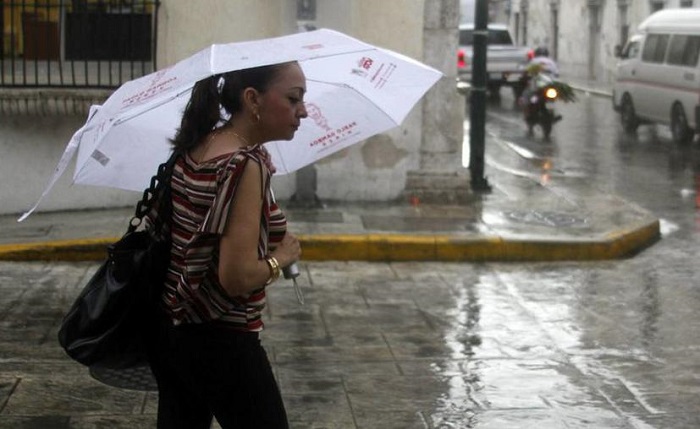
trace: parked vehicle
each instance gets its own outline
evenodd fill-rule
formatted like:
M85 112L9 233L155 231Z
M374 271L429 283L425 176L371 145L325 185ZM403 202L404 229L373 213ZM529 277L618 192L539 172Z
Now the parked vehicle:
M498 94L502 86L512 87L517 97L522 93L523 86L521 78L525 72L525 67L534 54L533 50L526 47L520 47L516 46L506 25L502 24L488 24L487 59L486 65L488 76L487 83L489 91L493 94ZM462 83L471 84L472 76L473 45L474 37L474 24L461 24L459 28L459 46L457 54L458 76L458 81Z
M686 8L682 9L665 9L651 15L640 24L637 35L633 36L619 54L616 79L613 91L613 107L620 113L623 129L628 132L635 132L639 125L645 123L657 123L669 125L675 142L682 143L689 143L700 130L700 66L699 62L700 50L700 9Z

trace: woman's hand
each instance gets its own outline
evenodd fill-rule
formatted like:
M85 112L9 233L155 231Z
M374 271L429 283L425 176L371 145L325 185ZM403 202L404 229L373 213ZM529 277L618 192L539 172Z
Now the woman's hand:
M286 267L299 260L301 256L301 248L299 240L295 235L288 231L276 248L271 254L278 262L281 268Z

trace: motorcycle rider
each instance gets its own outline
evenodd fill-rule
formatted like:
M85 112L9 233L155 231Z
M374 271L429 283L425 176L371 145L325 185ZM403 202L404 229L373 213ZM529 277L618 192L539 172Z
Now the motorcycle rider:
M556 62L549 57L549 51L546 47L542 46L535 49L534 56L529 62L526 67L526 84L521 98L521 102L525 119L528 126L528 135L533 135L533 130L534 124L527 120L534 112L532 111L538 107L530 101L532 96L536 94L540 88L549 84L559 76L559 69ZM562 119L561 115L555 115L554 122Z
M559 71L558 66L554 60L549 57L549 51L546 47L542 46L535 49L534 56L530 61L527 66L528 67L535 65L541 65L541 72L547 73L553 77L559 77Z

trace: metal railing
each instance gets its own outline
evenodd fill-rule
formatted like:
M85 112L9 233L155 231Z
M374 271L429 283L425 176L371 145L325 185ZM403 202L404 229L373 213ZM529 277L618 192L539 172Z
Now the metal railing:
M113 89L125 82L152 72L156 69L157 19L160 0L10 0L0 2L0 21L2 25L0 36L0 88L74 88Z

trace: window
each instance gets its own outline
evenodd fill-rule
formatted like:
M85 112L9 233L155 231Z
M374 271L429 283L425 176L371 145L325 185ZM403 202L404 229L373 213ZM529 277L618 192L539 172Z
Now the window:
M680 5L681 8L692 8L693 6L693 0L681 0Z
M697 63L700 50L700 36L680 35L673 35L671 42L667 61L669 64L694 67Z
M513 43L508 30L492 30L494 29L488 31L488 44L499 45L512 45Z
M635 41L628 43L628 44L626 48L623 52L621 56L622 59L625 59L634 58L638 56L640 45L639 47L639 42Z
M460 30L459 35L459 45L462 46L469 46L473 45L474 39L473 34L473 30Z
M652 1L650 4L650 12L653 13L657 11L662 10L664 7L664 2L662 1Z
M488 34L487 45L514 45L508 30L494 29L488 29ZM459 42L460 46L471 46L474 42L474 38L473 29L459 31Z
M667 43L668 45L669 35L665 34L651 34L647 36L644 46L642 56L642 60L646 62L662 63L664 59Z
M297 0L297 20L306 21L311 21L316 20L316 0Z
M115 88L127 81L147 74L155 70L156 23L159 0L14 0L1 3L0 23L2 32L0 47L0 87L36 87Z

